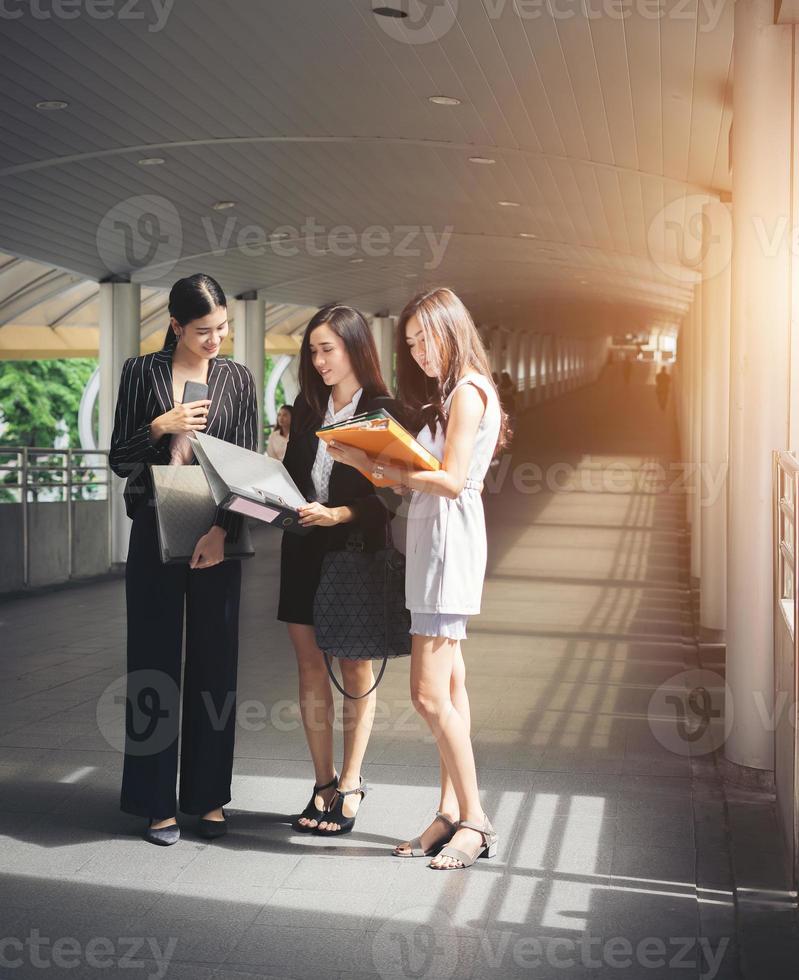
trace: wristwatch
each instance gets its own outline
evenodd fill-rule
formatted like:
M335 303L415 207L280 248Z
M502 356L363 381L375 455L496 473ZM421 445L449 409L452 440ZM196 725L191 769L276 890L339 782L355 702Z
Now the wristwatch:
M384 476L384 468L382 464L378 462L373 465L372 471L372 475L373 479L383 480Z

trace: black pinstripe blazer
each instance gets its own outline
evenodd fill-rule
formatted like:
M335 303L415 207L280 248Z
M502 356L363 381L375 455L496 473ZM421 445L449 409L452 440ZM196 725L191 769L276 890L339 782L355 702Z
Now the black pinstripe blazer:
M171 435L165 435L155 444L150 441L149 428L151 421L174 408L172 374L172 350L163 350L129 359L123 365L108 463L115 474L127 480L124 493L127 514L130 518L143 500L152 501L153 491L148 464L169 464ZM258 419L255 386L251 372L244 366L226 358L212 358L209 363L207 384L210 403L205 433L255 451L258 443L257 429ZM214 522L227 530L229 538L236 540L241 524L241 517L219 507Z

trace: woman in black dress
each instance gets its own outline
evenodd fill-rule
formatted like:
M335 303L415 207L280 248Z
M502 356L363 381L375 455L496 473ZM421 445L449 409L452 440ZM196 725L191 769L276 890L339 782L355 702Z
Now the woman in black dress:
M152 483L147 464L195 463L188 436L198 430L255 451L257 447L257 410L254 380L247 368L217 355L228 328L225 293L211 277L199 274L177 281L169 296L170 324L162 351L128 359L123 367L109 457L111 469L126 479L125 503L132 524L126 568L127 654L126 743L121 800L122 811L150 818L145 840L165 846L179 840L176 791L184 609L186 613L186 659L183 692L179 802L182 812L199 816L198 832L206 838L218 837L227 830L222 806L229 802L233 762L241 561L224 559L225 538L237 539L242 518L219 508L210 529L199 538L190 564L165 564L160 561ZM208 384L208 398L181 404L183 387L188 380Z
M296 831L331 835L351 832L366 786L361 777L361 767L373 723L376 694L345 702L343 763L339 776L333 764L332 690L324 658L315 641L313 606L324 556L330 550L344 549L352 531L361 531L366 551L375 551L385 546L386 527L400 499L389 491L378 491L368 479L353 468L333 462L325 443L314 434L322 426L383 407L397 417L400 405L390 398L380 372L378 357L371 331L363 315L350 307L333 305L320 309L307 324L300 352L300 394L295 402L284 464L306 499L313 502L300 511L300 523L313 529L309 535L284 534L282 542L280 599L277 619L286 622L298 663L300 709L315 772L314 790L308 805L292 825ZM371 661L339 660L346 691L355 693L367 691L374 682Z

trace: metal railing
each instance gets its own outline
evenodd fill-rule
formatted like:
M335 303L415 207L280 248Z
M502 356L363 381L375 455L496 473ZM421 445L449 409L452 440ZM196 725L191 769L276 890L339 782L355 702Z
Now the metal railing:
M31 557L31 505L66 502L66 541L69 579L74 575L78 542L75 536L75 504L81 501L105 501L106 538L110 566L111 511L110 473L107 450L60 449L31 447L0 446L0 504L21 504L22 536L22 585L30 585Z

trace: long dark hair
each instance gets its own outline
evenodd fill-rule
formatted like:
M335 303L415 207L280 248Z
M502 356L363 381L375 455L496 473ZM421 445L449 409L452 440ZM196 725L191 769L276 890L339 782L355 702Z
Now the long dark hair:
M329 397L329 388L313 365L310 347L310 336L316 328L325 324L343 341L353 369L367 399L389 394L381 374L377 350L370 328L363 314L352 307L336 304L329 304L316 312L309 322L304 333L300 351L299 378L300 390L308 405L309 417L304 420L304 428L314 425L324 417Z
M225 294L218 282L209 275L199 273L180 279L174 283L170 291L168 305L169 314L182 326L196 319L204 317L218 307L228 307ZM167 329L162 349L172 351L177 344L177 336L170 325Z
M396 338L398 397L415 416L419 429L427 425L433 435L438 421L446 433L447 419L442 406L464 372L470 369L484 376L496 388L486 352L468 309L453 291L444 286L415 295L406 305L399 317ZM423 331L428 360L437 361L437 378L429 378L414 360L406 339L406 324L415 315ZM506 444L509 431L507 414L501 410L501 426L495 453L499 453Z

